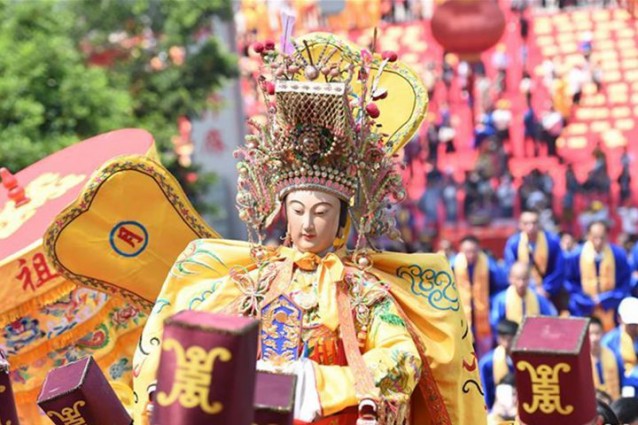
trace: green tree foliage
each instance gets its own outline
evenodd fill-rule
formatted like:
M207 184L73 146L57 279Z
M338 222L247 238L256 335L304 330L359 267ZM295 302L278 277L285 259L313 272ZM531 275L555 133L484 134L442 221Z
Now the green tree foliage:
M0 164L16 171L43 157L76 141L108 130L128 125L132 111L131 97L125 88L112 86L105 69L86 67L84 59L66 30L73 16L66 9L59 10L51 3L38 1L32 2L11 2L5 1L0 3L0 19L3 24L0 33L0 135Z
M177 163L173 142L179 142L178 118L184 116L193 118L205 109L211 94L229 78L237 76L236 61L212 34L212 18L232 19L231 0L40 0L34 1L0 0L0 15L3 25L0 35L0 76L0 163L15 171L66 145L109 130L125 127L139 127L148 130L154 137L162 154L163 163L178 177L200 211L204 212L209 208L198 202L197 195L213 177L197 173L195 167Z
M117 53L118 57L109 67L110 77L119 85L124 85L130 89L136 124L149 130L164 149L169 149L171 139L176 133L176 123L179 116L193 116L204 110L209 96L225 79L236 75L236 62L234 56L228 55L215 37L206 36L205 32L210 29L212 16L231 18L231 0L82 0L71 2L75 13L80 17L74 27L75 38L81 42L91 54L99 54L108 51Z

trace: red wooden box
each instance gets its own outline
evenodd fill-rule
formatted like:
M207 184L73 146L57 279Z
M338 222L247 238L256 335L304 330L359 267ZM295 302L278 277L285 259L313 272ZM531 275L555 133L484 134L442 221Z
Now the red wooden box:
M280 374L259 371L261 372L257 372L255 394L255 401L254 405L255 411L254 425L293 425L294 411L296 379L296 375Z
M91 356L79 360L52 370L48 373L38 398L37 404L55 424L60 425L72 424L109 425L130 425L133 421L124 408L100 369Z
M179 313L166 320L158 374L157 388L154 399L153 425L187 425L196 424L219 425L252 425L257 351L258 321L248 318L188 310Z
M525 319L514 341L512 355L515 365L518 400L518 409L521 422L530 425L540 424L547 425L580 425L589 424L596 416L596 405L588 333L588 318L529 317Z
M0 349L0 424L6 424L19 425L18 415L17 414L13 392L9 375L9 363L8 363L4 352Z

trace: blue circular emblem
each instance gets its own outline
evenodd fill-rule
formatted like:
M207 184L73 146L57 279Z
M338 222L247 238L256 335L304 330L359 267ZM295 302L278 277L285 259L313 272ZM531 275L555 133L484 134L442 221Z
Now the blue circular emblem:
M109 238L110 245L115 252L120 255L126 257L136 257L145 250L148 244L148 233L145 227L140 223L136 221L123 221L116 224L111 230Z

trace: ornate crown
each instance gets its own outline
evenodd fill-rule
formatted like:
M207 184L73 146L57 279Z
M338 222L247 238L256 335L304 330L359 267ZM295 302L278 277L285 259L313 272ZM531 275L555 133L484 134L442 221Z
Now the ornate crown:
M351 166L350 159L355 155L354 146L355 135L347 97L346 85L342 83L332 83L289 81L277 81L275 85L276 111L275 121L280 133L270 153L281 159L276 164L273 180L276 191L281 199L293 189L314 189L323 190L333 194L347 202L354 196L356 187L356 167Z
M395 154L410 138L418 128L427 108L427 94L417 76L406 66L396 62L396 54L387 51L382 56L357 48L329 34L314 33L291 42L285 40L282 52L275 51L273 44L258 44L253 47L264 59L263 73L257 79L267 105L266 124L249 120L254 133L246 137L246 144L237 150L239 176L237 201L240 217L248 225L252 241L263 242L263 232L279 210L281 200L293 190L309 189L324 190L349 203L352 222L364 243L371 237L387 234L396 236L393 217L389 215L391 204L402 200L405 196Z

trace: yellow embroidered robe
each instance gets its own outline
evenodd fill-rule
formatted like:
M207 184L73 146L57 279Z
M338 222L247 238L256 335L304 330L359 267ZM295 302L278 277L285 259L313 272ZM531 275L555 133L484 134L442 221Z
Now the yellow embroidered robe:
M403 255L391 253L379 253L371 256L374 266L367 272L365 293L372 302L365 304L371 309L369 329L362 352L364 360L384 398L398 402L407 401L417 384L419 388L412 397L412 423L421 425L470 423L485 424L486 416L471 337L449 267L441 255ZM199 240L190 244L175 264L162 290L147 324L134 359L135 420L140 420L148 391L153 382L158 363L164 319L184 309L215 311L241 310L257 302L259 298L248 296L248 280L262 284L264 290L283 262L292 261L297 254L293 250L282 248L276 258L267 266L258 270L249 254L250 247L247 243L219 240ZM358 404L354 389L354 379L350 366L341 366L317 363L315 371L323 417ZM329 254L317 268L318 303L316 323L329 335L337 330L335 283L354 269L341 254ZM335 350L335 359L341 358L338 344L313 341L312 332L306 332L307 342L324 350ZM240 285L228 275L243 266L249 279ZM292 298L295 292L305 287L297 281L287 289ZM383 287L389 287L389 292L379 296L371 294L383 293ZM310 357L321 362L321 357Z

